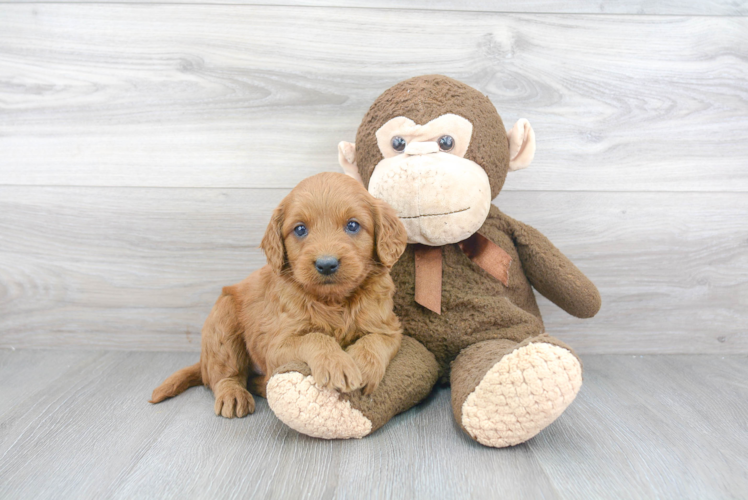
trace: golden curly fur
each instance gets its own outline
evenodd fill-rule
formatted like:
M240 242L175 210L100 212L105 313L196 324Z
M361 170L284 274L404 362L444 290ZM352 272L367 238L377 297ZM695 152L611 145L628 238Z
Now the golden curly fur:
M394 284L388 272L405 249L407 237L405 229L390 206L370 195L360 183L343 174L322 173L302 181L275 209L261 244L269 263L236 285L225 287L204 324L200 362L175 373L154 390L151 402L156 403L201 383L211 387L215 396L215 414L229 418L242 417L254 411L254 401L246 385L256 395L264 396L266 382L276 369L294 360L308 363L317 385L345 392L361 389L368 395L378 386L390 361L400 347L402 328L393 311ZM322 255L338 258L340 268L332 274L324 275L314 265ZM345 230L351 219L361 225L357 233ZM301 238L294 230L303 223L309 232Z

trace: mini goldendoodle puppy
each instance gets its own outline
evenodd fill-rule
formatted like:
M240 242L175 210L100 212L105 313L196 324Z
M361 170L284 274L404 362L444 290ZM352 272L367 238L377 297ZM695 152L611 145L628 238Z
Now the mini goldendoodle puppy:
M215 396L215 413L228 418L243 417L254 411L254 400L247 387L255 394L264 397L267 380L277 368L294 360L307 363L318 386L349 392L362 389L365 394L371 393L383 378L387 365L400 347L402 328L393 311L394 284L388 272L405 249L407 237L405 229L390 206L370 195L360 183L341 173L322 173L304 180L286 196L274 212L261 244L269 263L236 285L225 287L203 326L200 362L175 372L154 391L150 402L157 403L202 383L211 388Z

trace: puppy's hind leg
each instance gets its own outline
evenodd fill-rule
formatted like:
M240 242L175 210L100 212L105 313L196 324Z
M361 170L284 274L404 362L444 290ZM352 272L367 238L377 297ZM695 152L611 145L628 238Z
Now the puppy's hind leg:
M247 390L247 373L250 362L237 313L237 307L231 287L227 287L214 306L204 325L202 332L202 342L201 365L203 382L212 389L215 397L215 413L227 418L242 417L254 412L255 406L254 400Z

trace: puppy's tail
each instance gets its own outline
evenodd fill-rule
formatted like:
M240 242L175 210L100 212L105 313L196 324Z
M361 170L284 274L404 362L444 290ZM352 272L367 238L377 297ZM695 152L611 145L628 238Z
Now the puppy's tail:
M162 384L153 391L150 403L158 403L166 399L177 395L183 392L190 387L201 385L203 383L202 379L200 362L179 370L166 379Z

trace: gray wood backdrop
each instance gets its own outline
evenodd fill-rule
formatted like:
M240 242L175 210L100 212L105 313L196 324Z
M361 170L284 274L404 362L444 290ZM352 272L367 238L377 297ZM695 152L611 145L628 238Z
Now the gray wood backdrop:
M748 1L460 1L369 2L266 0L262 2L214 0L117 2L0 2L0 347L74 347L198 351L201 324L223 285L237 281L265 262L257 247L273 206L304 176L337 168L337 141L353 139L359 121L375 97L395 82L418 74L443 73L477 87L492 99L508 126L523 116L535 126L539 148L531 168L512 174L496 203L507 213L540 229L598 284L605 304L597 318L579 322L541 299L548 330L586 353L748 353L748 16Z

